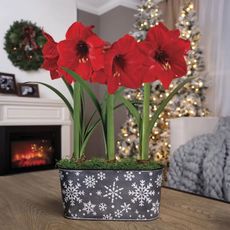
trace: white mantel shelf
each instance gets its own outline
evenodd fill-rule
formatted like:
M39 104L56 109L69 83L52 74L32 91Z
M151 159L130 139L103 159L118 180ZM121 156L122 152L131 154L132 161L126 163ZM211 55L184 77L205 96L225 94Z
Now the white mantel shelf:
M71 123L70 115L65 105L62 101L58 100L50 99L38 98L34 98L12 97L0 96L0 126L7 125L32 125L30 124L39 125L70 125Z
M71 141L72 133L72 124L71 117L67 108L63 102L59 100L52 99L38 98L28 98L12 96L4 96L0 95L0 126L32 126L55 125L60 125L62 134L62 157L67 157L71 152L71 147L72 139Z

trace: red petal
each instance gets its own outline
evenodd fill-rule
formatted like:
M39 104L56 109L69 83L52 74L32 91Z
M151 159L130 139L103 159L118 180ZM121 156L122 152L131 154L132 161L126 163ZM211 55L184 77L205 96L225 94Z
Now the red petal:
M177 39L172 42L167 44L164 48L164 49L170 57L170 59L175 57L179 55L181 56L182 55L186 55L186 54L190 49L190 41L188 40L181 39Z
M92 78L91 77L92 82L96 82L102 84L106 84L107 82L107 78L109 77L105 74L104 70L99 70L101 71L97 71L93 73Z
M73 70L78 64L78 59L76 55L75 47L75 43L71 41L67 40L66 40L59 42L57 46L59 54L60 54L58 61L58 66L61 67L65 67L69 68Z
M133 36L126 34L128 35L126 35L121 38L116 42L113 44L113 48L116 49L119 54L123 54L127 53L131 51L137 47L137 42L134 37L131 37Z
M186 75L187 71L187 65L185 60L183 56L178 56L176 57L172 60L170 64L171 64L172 71L174 72L176 78L177 77L181 77Z
M47 40L47 41L44 45L42 51L44 59L45 58L53 58L58 57L57 46L57 44L49 34L45 33L43 33Z
M74 71L79 75L85 80L89 80L91 78L93 71L91 66L89 62L85 63L80 63L75 67Z
M159 79L162 83L164 88L167 89L168 89L168 88L170 84L174 78L173 72L171 71L163 71L161 77Z
M152 65L148 66L146 66L143 70L143 82L147 82L149 83L154 81L160 78L161 75L163 75L162 71L163 72L162 68L159 63L155 62L152 62Z
M107 86L108 88L108 93L110 94L114 94L119 87L118 83L115 77L110 77L108 80Z
M47 70L53 69L57 69L57 63L58 59L57 58L51 59L47 59L45 58L43 62L42 67L43 68Z
M51 80L52 78L53 80L56 79L60 78L60 75L58 71L56 70L52 70L54 71L50 71Z
M47 40L48 41L56 43L51 35L43 31L42 33Z
M148 32L146 37L146 41L151 42L152 44L152 42L157 44L157 46L163 46L168 43L170 35L170 31L161 23L159 23L159 24L151 28Z
M92 29L92 27L87 27L83 25L83 24L79 22L76 22L72 24L67 31L66 35L66 39L69 40L81 40L85 41L87 38L88 37L93 34Z
M104 48L105 44L106 44L105 41L102 40L102 39L95 35L93 35L89 37L88 38L86 41L86 42L90 47L97 48Z
M113 74L112 72L113 60L116 54L115 50L111 48L105 53L105 66L104 70L105 72L108 76L112 76Z
M153 42L152 43L150 42L145 41L138 43L138 44L140 51L144 53L145 55L153 57L153 56L155 52L158 48L157 44Z
M92 66L93 70L96 71L100 70L100 69L104 68L104 54L102 49L98 48L92 48L90 51L89 56Z

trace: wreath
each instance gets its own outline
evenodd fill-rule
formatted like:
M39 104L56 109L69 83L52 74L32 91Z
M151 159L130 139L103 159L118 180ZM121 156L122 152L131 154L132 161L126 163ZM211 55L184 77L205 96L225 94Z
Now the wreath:
M10 59L14 66L16 66L23 70L36 70L40 68L43 62L42 48L46 40L42 33L42 30L33 23L29 21L25 21L21 20L22 21L15 21L10 27L5 36L5 41L4 48L8 54L8 58Z

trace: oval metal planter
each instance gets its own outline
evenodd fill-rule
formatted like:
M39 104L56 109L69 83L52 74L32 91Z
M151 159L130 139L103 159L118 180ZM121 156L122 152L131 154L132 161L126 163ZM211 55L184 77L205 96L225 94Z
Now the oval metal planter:
M133 170L125 171L127 170L71 170L59 169L64 210L64 217L72 219L99 220L150 220L156 219L159 215L161 186L162 180L162 169L137 171Z

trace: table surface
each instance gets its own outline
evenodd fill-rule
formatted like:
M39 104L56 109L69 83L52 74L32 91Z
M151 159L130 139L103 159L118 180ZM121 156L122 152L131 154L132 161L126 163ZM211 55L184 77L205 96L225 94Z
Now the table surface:
M225 203L165 188L162 189L160 215L159 219L153 221L141 222L104 221L89 221L69 220L63 217L63 213L59 180L57 169L46 171L21 174L0 177L0 229L3 230L90 230L113 230L117 229L124 230L167 230L187 230L191 229L198 230L230 230L230 204Z

